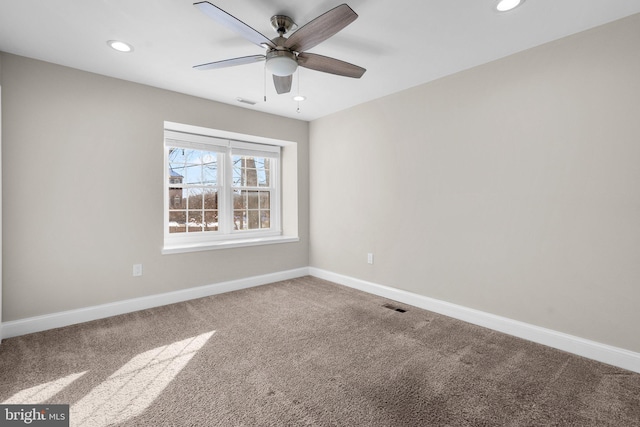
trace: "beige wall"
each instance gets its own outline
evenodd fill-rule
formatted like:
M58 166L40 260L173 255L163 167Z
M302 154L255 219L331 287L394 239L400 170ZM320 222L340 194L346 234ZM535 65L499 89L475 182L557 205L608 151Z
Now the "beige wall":
M397 288L635 351L640 351L640 145L640 14L314 121L310 125L311 266ZM374 252L375 263L368 266L366 252Z
M34 316L308 266L308 123L261 113L8 54L2 54L4 255L3 321L10 321ZM161 256L163 240L163 124L164 120L297 142L298 178L297 182L299 243L293 243ZM133 263L143 263L143 277L132 277ZM294 225L296 219L285 213Z

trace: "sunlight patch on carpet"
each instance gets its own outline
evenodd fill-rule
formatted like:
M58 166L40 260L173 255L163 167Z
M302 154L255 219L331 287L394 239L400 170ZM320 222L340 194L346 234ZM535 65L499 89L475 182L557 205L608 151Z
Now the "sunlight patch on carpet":
M161 393L167 386L216 331L206 333L147 351L134 357L126 364L71 407L71 418L77 426L83 425L100 427L123 422L141 414Z
M3 402L3 404L23 404L27 402L31 404L35 404L43 402L50 399L55 395L82 376L88 372L86 371L83 372L75 373L55 380L22 390Z

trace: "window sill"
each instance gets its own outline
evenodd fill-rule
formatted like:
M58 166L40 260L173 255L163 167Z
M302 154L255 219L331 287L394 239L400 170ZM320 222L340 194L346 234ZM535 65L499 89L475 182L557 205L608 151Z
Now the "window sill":
M162 255L203 251L222 249L227 249L243 247L296 242L300 240L298 236L272 236L270 237L252 238L199 243L164 246L162 250Z

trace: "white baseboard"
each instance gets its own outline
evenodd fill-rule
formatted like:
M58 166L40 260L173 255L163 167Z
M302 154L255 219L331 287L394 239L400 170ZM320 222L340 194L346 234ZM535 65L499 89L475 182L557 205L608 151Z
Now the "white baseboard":
M8 338L108 317L160 306L267 284L279 281L310 275L359 290L454 318L581 356L635 372L640 373L640 353L634 352L499 316L409 292L342 275L312 267L297 269L257 276L177 291L73 310L2 323L0 331L2 338Z
M179 302L248 288L309 275L307 267L297 269L251 277L181 290L105 304L39 316L1 323L1 338L8 338L89 321Z
M316 277L413 306L441 314L467 322L561 350L635 372L640 373L640 353L634 352L529 324L458 305L393 288L334 273L309 266L309 274Z

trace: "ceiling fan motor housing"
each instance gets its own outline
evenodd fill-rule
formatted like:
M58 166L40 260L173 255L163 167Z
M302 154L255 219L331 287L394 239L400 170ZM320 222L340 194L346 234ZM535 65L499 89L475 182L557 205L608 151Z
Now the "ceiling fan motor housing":
M297 27L297 26L290 17L283 15L273 15L270 21L272 26L277 33L281 36L285 34L291 30Z

